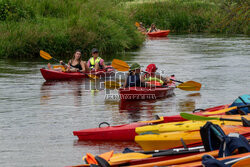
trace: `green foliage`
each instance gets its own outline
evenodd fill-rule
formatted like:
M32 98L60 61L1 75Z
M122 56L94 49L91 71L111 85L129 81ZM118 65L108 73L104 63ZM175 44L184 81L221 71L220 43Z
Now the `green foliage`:
M20 21L22 19L33 19L35 16L35 12L34 14L33 10L31 6L24 6L22 2L21 4L21 1L15 1L5 0L1 0L0 3L0 21L11 20L16 21Z
M93 47L97 47L103 53L108 54L122 51L140 46L144 40L143 36L135 28L133 19L129 17L128 11L122 9L122 8L115 5L110 0L93 0L89 1L83 0L56 0L52 3L48 0L40 0L38 3L37 0L26 0L26 6L32 6L35 14L35 19L26 18L22 18L22 22L15 22L12 20L6 20L0 24L0 57L26 57L30 58L39 56L39 50L44 50L49 53L58 57L66 57L71 56L76 49L80 49L84 50L85 56L89 58L90 51Z

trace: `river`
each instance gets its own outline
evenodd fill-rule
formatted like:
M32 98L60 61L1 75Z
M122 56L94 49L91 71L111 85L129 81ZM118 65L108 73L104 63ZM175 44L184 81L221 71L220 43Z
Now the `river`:
M74 165L83 163L82 156L89 152L96 155L110 150L121 151L126 147L135 149L139 149L136 144L129 142L79 142L75 136L73 136L72 131L81 129L97 127L99 123L104 121L108 122L112 125L117 125L142 120L154 119L155 115L163 116L176 114L180 112L190 112L197 108L206 108L224 104L232 103L238 96L250 93L250 38L246 36L224 36L200 34L195 34L191 35L171 35L167 38L153 39L148 39L142 47L136 51L117 56L130 64L134 62L138 62L145 67L152 62L158 66L158 70L163 72L168 75L175 74L177 80L186 81L192 80L201 83L203 88L198 92L190 92L176 89L174 96L158 100L133 102L126 104L120 104L118 100L105 100L105 90L86 90L86 85L91 85L93 81L88 79L80 81L46 82L41 75L39 69L46 66L47 61L40 59L32 61L11 60L7 59L0 59L0 158L0 165L9 167L14 166L22 166L26 167L33 166L61 166Z

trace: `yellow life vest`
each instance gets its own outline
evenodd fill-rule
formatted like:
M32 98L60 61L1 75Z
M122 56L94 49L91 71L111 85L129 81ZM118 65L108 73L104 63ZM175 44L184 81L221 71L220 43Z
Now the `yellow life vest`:
M164 82L160 79L156 77L148 77L150 78L146 78L145 81L156 81L163 85Z
M100 63L101 57L100 59L100 57L97 57L94 61L94 57L93 57L91 58L90 59L90 67L91 69L94 68L96 63ZM102 66L99 64L100 68Z

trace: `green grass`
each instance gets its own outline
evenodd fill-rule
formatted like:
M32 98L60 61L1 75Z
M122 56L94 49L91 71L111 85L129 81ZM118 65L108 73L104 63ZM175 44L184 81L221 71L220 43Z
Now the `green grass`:
M128 17L129 13L108 0L93 0L89 1L83 0L54 0L52 4L50 0L41 0L39 4L36 0L26 0L25 3L20 4L22 0L8 1L0 1L0 4L7 2L9 6L17 8L24 11L28 9L31 10L31 15L24 17L16 14L14 18L10 10L7 15L4 16L5 20L2 19L0 26L0 57L30 58L39 56L39 50L44 50L52 55L59 57L71 56L76 49L82 49L88 56L92 47L97 47L101 52L106 54L118 52L138 47L144 42L144 37L138 32L134 26L134 22L132 18ZM17 9L12 11L17 11Z
M161 29L169 29L173 32L178 33L190 33L203 32L237 34L249 34L249 5L248 1L226 0L131 0L53 0L53 4L50 0L0 0L0 58L6 57L23 58L33 58L39 56L39 50L44 50L54 56L63 58L71 56L76 49L82 49L85 56L90 54L90 50L96 46L102 53L106 55L136 48L143 44L144 38L136 29L134 25L135 21L142 21L148 28L153 22Z

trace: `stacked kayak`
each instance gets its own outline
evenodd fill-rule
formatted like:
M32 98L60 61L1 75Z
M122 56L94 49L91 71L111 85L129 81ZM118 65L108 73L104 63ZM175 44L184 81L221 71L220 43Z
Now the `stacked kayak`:
M135 141L141 146L144 151L155 150L163 149L167 149L175 147L182 145L182 143L181 138L187 144L196 143L200 143L201 145L201 138L200 133L197 129L196 131L187 131L169 132L157 134L151 134L139 135L135 137ZM250 127L235 126L225 125L226 126L221 126L225 133L228 134L232 132L236 132L245 136L249 136L250 134Z
M116 71L112 68L108 68L107 70L100 70L86 73L76 72L65 72L53 70L44 69L40 69L40 71L42 75L46 81L57 80L72 80L88 78L88 77L89 74L94 75L100 77L108 77L114 75L114 71Z
M166 37L170 32L170 30L159 30L161 31L147 33L148 36L151 37Z
M184 121L186 120L179 115L173 115L175 116L170 116L160 117L160 119L149 121L142 121L133 123L114 126L110 126L95 128L81 130L77 131L73 131L73 134L78 137L79 140L98 140L105 141L103 140L123 141L134 141L134 139L136 135L135 128L147 125L152 125L156 124L172 122ZM230 105L220 105L222 106L218 106L211 108L206 109L202 112L198 112L194 114L198 115L209 116L209 114L214 114L212 113L216 112L216 114L224 114L227 110L231 110L227 108ZM224 112L219 112L219 111L223 111ZM99 125L102 126L104 125Z
M205 122L207 121L183 121L185 122L171 123L164 123L156 125L151 125L147 126L137 127L135 130L137 134L150 133L163 133L168 132L185 131L189 131L198 130L207 123ZM209 121L220 126L223 125L242 125L242 122L229 121L211 120ZM250 115L243 116L239 115L226 115L218 116L219 115L215 116L218 118L235 119L239 119L239 120L243 117L247 119L248 120L250 120ZM214 116L210 116L208 117L212 117Z

